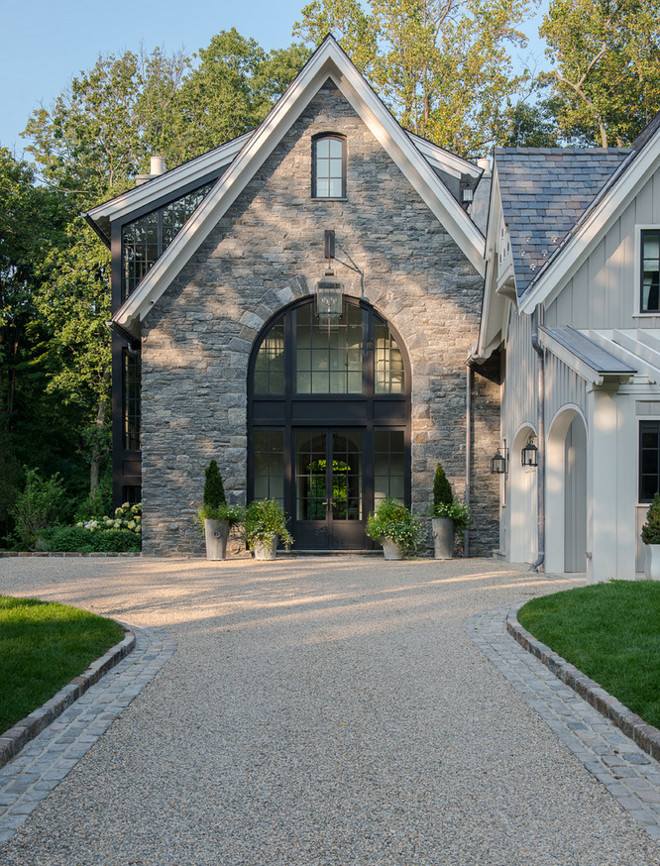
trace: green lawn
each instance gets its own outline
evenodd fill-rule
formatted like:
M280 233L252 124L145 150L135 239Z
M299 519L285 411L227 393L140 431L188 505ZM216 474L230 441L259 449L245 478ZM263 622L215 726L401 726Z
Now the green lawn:
M72 679L85 671L89 664L123 639L124 633L120 626L114 622L76 608L36 600L0 596L0 732L3 732L45 702Z
M518 613L519 622L534 636L598 683L607 691L650 724L660 728L660 582L644 581L613 581L558 593L528 602Z

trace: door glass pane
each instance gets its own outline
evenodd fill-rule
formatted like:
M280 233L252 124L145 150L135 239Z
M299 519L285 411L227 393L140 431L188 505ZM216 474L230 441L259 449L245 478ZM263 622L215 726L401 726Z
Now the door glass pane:
M277 500L283 507L284 481L284 432L280 430L258 430L253 433L254 451L254 499L272 498Z
M374 504L376 508L383 498L391 497L403 501L405 492L404 466L405 448L404 432L400 430L382 430L374 432Z
M296 435L296 459L295 463L296 481L296 520L326 520L326 471L327 467L326 446L326 434L321 431L298 431Z
M332 507L334 520L361 520L363 511L362 502L362 431L342 431L332 433Z

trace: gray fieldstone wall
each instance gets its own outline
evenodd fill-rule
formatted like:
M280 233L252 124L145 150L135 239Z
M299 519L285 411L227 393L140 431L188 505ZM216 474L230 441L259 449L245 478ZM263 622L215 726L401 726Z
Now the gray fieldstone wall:
M229 502L245 502L247 478L247 379L249 356L262 327L272 315L295 299L311 294L326 265L323 256L324 229L335 229L338 259L350 257L364 273L363 289L358 276L341 268L346 294L365 297L397 330L408 351L412 370L412 492L414 510L422 515L429 506L436 463L441 459L458 497L465 489L466 359L478 333L482 299L482 279L337 89L328 80L176 280L153 307L143 324L142 361L144 552L154 554L203 555L203 542L193 520L202 496L205 467L212 457L218 460ZM488 553L497 547L497 480L488 474L488 462L499 440L499 386L477 372L475 378L475 473L476 529L472 532L471 553ZM347 201L316 201L311 198L311 140L319 132L341 132L347 139Z

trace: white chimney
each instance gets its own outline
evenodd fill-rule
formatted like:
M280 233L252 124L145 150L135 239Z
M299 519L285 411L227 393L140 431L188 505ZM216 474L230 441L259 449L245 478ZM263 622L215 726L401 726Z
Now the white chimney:
M159 155L153 155L150 159L150 176L155 176L162 175L166 171L164 158Z

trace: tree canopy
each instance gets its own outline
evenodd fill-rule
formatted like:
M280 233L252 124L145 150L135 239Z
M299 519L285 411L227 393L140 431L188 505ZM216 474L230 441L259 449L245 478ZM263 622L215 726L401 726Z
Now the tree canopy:
M355 63L365 74L405 128L461 155L474 156L486 154L493 143L503 143L510 127L512 104L517 101L529 78L526 73L514 74L509 48L525 46L527 38L516 28L530 13L530 4L525 0L373 0L365 7L352 0L314 0L302 10L303 18L294 28L294 33L317 45L331 31Z
M558 128L565 138L583 143L605 147L626 145L634 139L660 108L660 0L553 0L540 29L548 44L547 54L553 65L553 71L543 79L551 88Z

